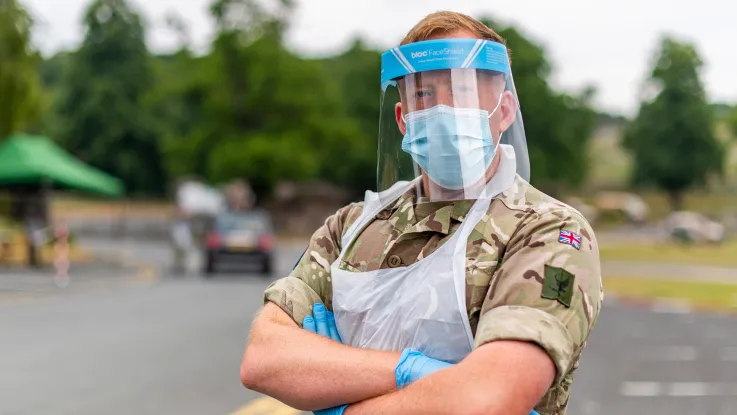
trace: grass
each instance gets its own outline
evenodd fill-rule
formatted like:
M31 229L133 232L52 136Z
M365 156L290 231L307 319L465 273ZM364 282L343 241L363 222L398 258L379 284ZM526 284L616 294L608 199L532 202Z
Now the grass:
M729 193L718 193L692 192L685 195L684 202L684 210L699 212L703 214L717 218L725 212L737 210L737 194ZM670 208L666 194L652 192L640 193L650 209L650 220L657 220L665 218L668 214Z
M632 168L632 157L619 146L623 127L614 125L598 128L589 146L590 168L587 188L592 190L605 189L621 189L627 192L629 175ZM726 144L729 148L726 156L725 177L724 183L712 183L712 192L693 192L687 195L684 208L708 214L718 214L727 208L735 209L737 205L737 151L737 139L731 136L726 125L722 124L717 125L716 132L721 142ZM668 211L668 205L666 195L655 192L640 193L652 209L652 218L655 220L664 218ZM591 198L585 198L589 203Z
M678 281L645 277L613 277L604 277L603 281L605 292L614 294L622 298L637 300L664 299L687 300L693 308L701 310L710 310L714 311L721 310L737 311L737 284L725 284L706 282Z
M641 244L621 245L600 248L600 256L603 261L631 261L687 264L711 266L737 267L737 240L732 240L720 245L681 246L672 243L645 245Z

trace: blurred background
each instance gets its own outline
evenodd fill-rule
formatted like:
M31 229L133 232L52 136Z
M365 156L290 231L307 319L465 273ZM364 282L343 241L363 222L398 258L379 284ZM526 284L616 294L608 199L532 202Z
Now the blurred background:
M242 388L237 373L249 326L271 281L289 274L311 235L331 213L376 187L380 52L396 45L415 23L432 11L451 8L483 20L507 39L530 150L533 185L579 209L596 228L604 274L605 306L575 379L568 414L737 414L737 188L737 25L737 6L716 0L659 2L626 0L614 3L519 1L495 5L477 0L437 1L229 0L0 0L0 333L0 414L295 414L300 413Z

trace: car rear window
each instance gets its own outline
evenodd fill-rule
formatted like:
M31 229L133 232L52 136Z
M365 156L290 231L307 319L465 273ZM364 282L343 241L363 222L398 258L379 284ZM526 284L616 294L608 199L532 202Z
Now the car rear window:
M226 216L222 216L217 219L217 228L221 231L251 231L261 233L270 231L270 224L267 218L261 215L228 215Z

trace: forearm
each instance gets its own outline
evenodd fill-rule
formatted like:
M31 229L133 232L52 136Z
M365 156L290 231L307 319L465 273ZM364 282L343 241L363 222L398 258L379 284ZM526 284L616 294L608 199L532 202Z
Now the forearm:
M361 401L388 393L396 389L396 382L394 372L400 353L372 351L349 347L301 329L289 319L288 324L282 319L274 320L272 313L284 313L279 309L274 311L275 306L267 304L262 315L254 324L241 369L241 381L248 388L273 397L295 408L307 411L331 407L342 404Z
M439 371L424 378L399 391L351 405L345 410L345 415L389 415L393 414L410 415L414 414L433 415L456 414L460 413L472 415L528 415L533 407L545 393L554 378L555 370L548 357L534 345L511 342L499 342L483 346L470 355L458 365Z
M453 415L461 413L471 415L489 415L502 414L507 415L516 414L512 412L491 412L487 410L486 399L482 396L489 391L487 386L484 391L473 392L477 388L465 389L466 382L460 380L459 368L456 366L429 376L401 390L351 405L345 410L345 415ZM519 415L527 415L526 411ZM459 388L458 384L465 385Z

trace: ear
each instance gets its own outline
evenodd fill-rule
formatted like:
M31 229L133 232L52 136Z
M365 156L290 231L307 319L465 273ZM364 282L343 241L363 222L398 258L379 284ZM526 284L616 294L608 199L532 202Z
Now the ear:
M395 106L395 113L396 121L400 131L401 131L402 135L406 135L406 125L403 118L402 106L401 102L398 102Z
M499 126L502 132L506 131L515 121L518 107L516 97L509 91L505 91L503 94L501 103L500 108L501 114L501 118Z

